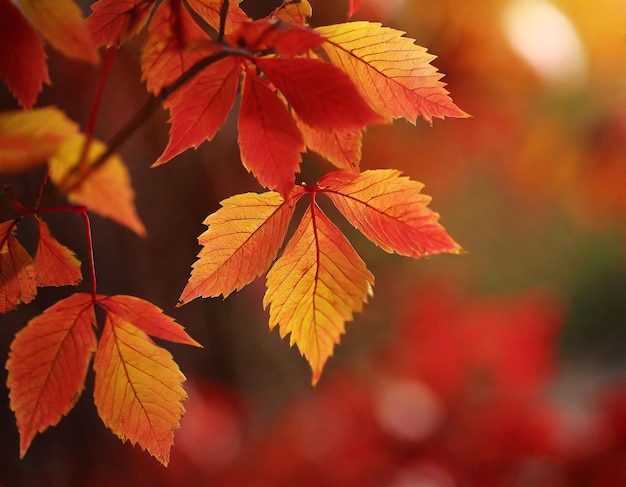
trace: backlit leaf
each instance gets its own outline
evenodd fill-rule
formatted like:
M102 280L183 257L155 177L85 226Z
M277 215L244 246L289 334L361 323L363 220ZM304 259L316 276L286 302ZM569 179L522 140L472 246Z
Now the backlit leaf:
M305 144L294 120L282 102L268 86L252 69L247 68L238 123L240 148L242 161L247 170L252 172L261 184L270 189L276 189L282 194L287 194L293 185L295 174L299 169L301 154L305 149Z
M0 173L26 171L38 164L44 164L47 159L53 155L62 142L78 134L78 127L72 120L68 119L62 111L55 107L44 107L27 112L15 111L0 113Z
M128 440L133 444L138 444L164 464L168 464L174 431L179 428L179 421L184 413L182 402L188 398L182 386L185 378L167 350L158 346L150 339L145 330L159 336L176 337L190 344L196 344L182 329L172 327L173 320L166 318L157 319L156 324L144 323L143 318L154 319L155 310L128 297L103 298L99 303L105 310L106 318L94 363L95 374L94 401L103 422L123 441Z
M80 8L71 0L17 0L24 14L49 43L56 49L68 57L96 64L99 58L83 18Z
M307 18L311 17L312 13L312 8L310 4L307 0L285 0L281 6L274 10L270 16L270 18L276 18L286 23L302 27L307 25Z
M379 23L361 22L351 22L323 27L315 29L328 40L321 46L332 62L346 72L358 87L362 95L378 113L389 118L405 118L413 124L420 115L430 123L434 117L465 117L469 116L453 103L441 79L443 75L430 63L436 56L427 53L425 48L414 44L414 40L403 36L404 32L381 26Z
M147 84L148 91L157 96L163 87L169 85L177 79L198 60L216 50L209 45L210 38L198 25L184 6L181 0L164 0L155 11L150 21L147 38L141 56L142 78Z
M228 296L232 291L240 289L268 270L283 243L294 208L294 198L285 199L277 192L267 192L262 194L250 193L236 195L221 202L222 208L207 217L203 223L209 227L199 238L199 243L203 246L193 267L189 282L181 294L179 306L199 297Z
M358 172L361 158L361 151L363 132L359 130L347 131L331 131L320 129L315 129L309 126L300 120L298 120L298 126L304 138L306 144L309 149L319 154L337 167L344 170L354 172Z
M11 346L6 367L8 371L7 385L9 389L10 407L15 413L17 424L20 434L20 456L24 456L35 435L58 423L72 408L80 396L91 356L96 347L96 340L92 327L95 318L91 294L78 293L58 302L38 316L32 319L25 328L18 332Z
M11 92L15 95L21 106L27 109L31 109L42 89L43 83L50 83L43 42L37 33L14 4L9 0L0 0L0 60L0 76L6 83Z
M220 22L220 13L222 6L222 0L186 0L190 7L199 15L212 27L219 32ZM241 0L229 0L228 12L226 17L225 28L225 34L229 34L238 28L244 22L250 20L245 13L238 5Z
M439 215L427 207L431 200L429 196L420 193L423 184L403 176L396 170L370 170L357 175L345 172L328 173L319 180L318 185L331 199L348 221L384 250L416 258L424 255L442 253L458 253L463 250L446 232L444 228L438 223Z
M139 32L144 26L157 0L99 0L91 5L92 13L85 21L97 46L106 45L104 46L120 45Z
M361 259L340 231L313 203L307 210L298 228L282 254L267 275L267 291L264 298L264 307L270 306L270 330L278 325L281 337L291 334L290 345L296 344L311 366L313 384L317 383L321 375L324 365L333 352L334 345L339 343L340 335L345 332L345 322L351 320L354 312L360 312L364 303L372 293L373 277Z
M285 97L300 119L312 127L328 130L359 130L372 123L381 122L380 117L369 107L346 74L331 64L318 59L306 58L256 58L255 63Z
M16 225L16 219L0 223L0 313L4 313L13 309L21 303L30 303L35 297L37 292L36 283L36 276L31 257L12 233Z
M205 140L211 140L222 125L231 109L236 96L242 67L239 59L231 57L216 62L205 69L197 75L187 88L174 94L169 100L171 130L168 145L155 164L158 165L166 162L191 146L197 148Z
M71 201L81 204L101 215L109 218L129 228L139 235L144 236L146 231L136 212L134 201L134 192L131 186L128 170L119 156L114 154L101 166L81 180L79 163L85 142L85 137L81 135L72 138L61 144L60 148L49 161L51 180L63 190L69 188L68 197ZM86 159L86 165L93 163L106 150L106 146L98 140L92 140L89 149Z
M323 41L322 36L314 30L307 27L281 22L273 18L269 18L243 24L235 33L227 38L228 42L233 45L243 46L251 52L273 52L290 57L306 52L321 45Z
M82 274L80 268L80 262L72 251L58 242L51 234L47 225L43 220L37 219L39 231L39 239L38 246L34 261L34 267L38 286L54 286L77 285L82 279Z

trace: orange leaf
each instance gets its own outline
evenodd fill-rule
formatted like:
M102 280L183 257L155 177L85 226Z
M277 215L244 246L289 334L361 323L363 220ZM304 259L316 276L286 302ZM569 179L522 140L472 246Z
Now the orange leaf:
M164 0L155 11L150 21L147 39L141 55L142 79L147 82L148 91L157 96L163 87L169 85L177 79L198 60L214 52L216 48L210 46L210 37L198 26L180 0Z
M404 32L381 26L379 23L361 22L351 22L342 24L320 27L316 29L327 41L321 46L332 62L345 71L358 87L362 95L378 113L389 118L405 118L414 124L419 114L430 123L433 117L467 117L468 115L457 107L450 98L444 83L440 81L443 75L429 63L436 57L427 53L425 48L414 44L414 40L403 36Z
M459 253L463 250L446 232L444 228L438 223L439 215L427 207L431 199L428 195L419 194L424 185L403 176L396 170L370 170L357 175L345 172L330 173L322 177L318 183L319 188L330 197L335 205L351 224L360 230L372 241L388 252L418 258L424 255L442 253Z
M55 107L46 107L32 110L28 112L18 111L5 112L0 114L0 172L16 172L28 170L40 163L42 164L55 153L61 143L74 136L78 133L78 127L72 120L68 119L62 111Z
M171 116L169 121L172 125L168 145L154 165L158 165L166 162L190 147L196 148L205 140L211 140L222 125L231 109L236 96L242 67L239 59L231 57L216 62L197 75L187 88L174 94L168 101Z
M307 25L306 19L312 16L312 8L310 4L307 0L285 0L282 5L273 11L269 18L276 18L286 23L302 27Z
M80 268L80 262L72 251L58 242L51 234L47 225L43 220L37 219L39 231L39 241L37 250L34 261L34 266L38 286L54 286L77 285L82 279L82 274Z
M95 64L100 60L84 21L80 8L71 0L17 0L24 14L51 45L66 56L72 58Z
M20 456L24 456L35 435L58 423L62 417L70 411L80 396L91 356L96 347L96 340L92 327L95 319L91 294L78 293L58 302L38 316L32 319L25 328L18 332L11 346L6 367L8 371L7 385L9 389L10 407L15 413L17 424L20 434Z
M270 189L277 189L282 194L287 194L293 185L295 174L299 169L301 154L305 149L304 142L295 122L283 103L267 85L265 81L260 79L253 69L247 68L238 123L240 148L242 161L247 170L252 172L261 184Z
M13 309L21 303L29 303L34 299L37 293L36 282L36 276L31 257L18 241L12 233L17 223L17 219L0 223L0 313L4 313Z
M190 7L212 27L219 32L220 22L220 15L222 0L186 0ZM249 19L245 13L238 5L241 0L229 0L228 12L226 18L224 34L229 34L235 30L243 23L248 21Z
M8 87L18 100L21 106L27 109L32 108L42 88L43 83L50 84L43 42L37 33L14 4L9 0L0 0L0 60L0 78L4 79Z
M86 23L97 46L105 45L109 47L113 45L121 45L141 30L145 24L157 0L99 0L90 6L93 13L86 19Z
M309 126L300 120L298 120L298 126L303 136L308 149L318 153L337 167L344 170L358 173L361 156L361 151L363 132L359 130L351 131L331 131L320 129L315 129Z
M314 30L307 27L281 22L273 18L268 18L242 24L236 32L227 39L231 45L243 46L251 52L262 52L271 51L286 56L291 57L315 48L321 45L324 40L321 35Z
M222 295L226 298L232 291L240 289L268 270L283 243L294 208L296 197L285 199L275 191L261 194L251 193L236 195L221 202L222 208L207 217L203 223L209 227L199 238L199 242L203 247L198 256L199 258L193 265L193 269L189 282L181 294L179 305L185 304L199 296L206 297Z
M302 58L255 58L256 64L284 96L300 118L310 126L327 130L358 130L369 124L381 121L380 117L370 108L346 74L331 64L318 59Z
M106 319L94 363L95 376L94 399L99 414L105 425L109 428L123 441L128 440L133 444L138 444L165 465L169 462L170 448L173 443L174 430L179 429L179 421L184 413L182 402L188 398L181 384L186 380L168 351L158 346L150 339L145 330L158 336L174 337L189 344L196 344L171 318L158 316L161 311L136 298L116 296L101 300L99 304L105 309ZM144 318L151 321L156 318L156 322L143 322Z
M361 259L343 235L316 205L312 204L305 213L299 226L284 252L267 275L267 289L264 299L264 307L270 306L270 330L279 325L281 338L291 333L290 345L296 344L311 366L313 385L319 380L325 363L332 354L334 345L339 343L340 336L345 330L345 322L351 320L354 312L360 312L364 303L372 293L373 277Z
M100 167L86 177L75 189L71 187L81 171L77 168L85 142L85 137L81 135L72 138L61 144L60 148L49 161L51 180L62 189L71 188L68 194L70 200L83 205L103 216L110 218L119 223L126 226L141 236L146 235L146 230L138 216L134 204L134 192L131 186L128 170L119 156L114 154ZM98 140L92 140L87 154L86 163L91 164L106 150L106 146Z

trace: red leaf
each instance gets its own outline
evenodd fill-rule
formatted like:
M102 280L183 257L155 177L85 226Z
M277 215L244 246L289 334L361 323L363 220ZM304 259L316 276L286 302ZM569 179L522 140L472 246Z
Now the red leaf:
M299 58L286 59L282 58L255 58L255 63L285 97L300 118L310 126L327 130L359 130L369 124L383 121L363 99L348 76L335 66L317 59Z
M254 70L247 68L238 123L240 148L242 161L247 170L252 172L262 185L270 189L277 189L283 195L287 194L293 186L295 174L299 169L301 154L305 149L303 139L294 119L280 100L264 81L260 79Z
M459 253L463 250L446 232L444 228L438 223L439 215L427 207L431 198L420 193L423 185L406 177L401 176L399 170L368 170L358 175L345 172L328 173L319 180L318 185L331 199L335 205L351 224L360 230L372 241L388 252L396 252L402 255L418 258L424 255L446 252L451 253Z
M97 46L104 45L109 46L122 44L141 30L145 24L157 0L99 0L91 5L92 15L86 19L86 23Z
M198 26L180 0L165 0L155 11L148 27L148 36L141 56L142 78L147 84L148 91L157 96L163 87L169 85L177 79L197 61L215 51L216 47L210 45L210 37Z
M362 0L349 0L348 18L352 17L356 11L360 7L361 1Z
M219 32L220 24L220 14L223 0L186 0L190 7L212 27ZM228 12L226 18L224 34L229 34L237 29L243 23L248 21L249 19L245 13L238 5L241 0L229 0Z
M0 223L0 313L4 313L13 309L21 303L30 303L37 295L36 276L31 257L14 236L12 232L17 222L16 219Z
M190 147L196 148L205 140L211 140L222 125L231 109L236 95L242 66L238 58L231 57L216 62L197 75L187 88L174 94L168 101L171 116L169 121L172 125L168 145L154 165L158 165L166 162Z
M9 0L0 0L0 60L0 77L4 79L11 91L26 110L32 108L42 88L43 83L50 84L46 60L46 56L41 38L21 13L19 9Z
M241 25L240 29L227 39L232 45L243 46L251 52L256 53L272 50L279 54L291 57L317 47L321 45L324 40L321 35L312 29L282 22L275 19L264 19L253 22L249 22Z
M9 389L10 407L15 412L17 424L20 434L20 456L24 456L35 435L56 424L71 410L81 394L91 354L96 349L96 340L92 327L95 319L91 295L80 292L60 301L32 320L16 336L11 346L6 367L8 371L7 385Z
M39 241L37 250L34 261L34 266L38 286L54 286L77 285L82 279L82 274L80 268L80 263L71 250L61 244L52 236L46 223L42 219L37 219L39 231Z

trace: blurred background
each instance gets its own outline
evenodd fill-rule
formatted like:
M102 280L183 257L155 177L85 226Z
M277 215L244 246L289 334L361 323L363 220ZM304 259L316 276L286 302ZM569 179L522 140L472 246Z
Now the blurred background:
M262 190L239 162L236 134L237 106L214 140L155 169L149 168L167 145L167 112L156 113L120 150L132 174L138 209L150 235L144 240L108 220L92 216L99 293L130 294L152 301L183 324L204 349L165 344L188 377L186 409L167 470L141 450L120 442L100 421L93 403L93 372L75 409L59 425L36 437L25 459L18 459L18 435L5 388L0 389L0 486L51 486L496 487L626 487L626 268L624 242L626 223L626 3L622 0L484 0L460 3L450 0L364 0L354 20L371 20L404 31L432 53L456 104L474 117L470 119L396 124L369 128L364 139L362 168L397 168L424 185L448 232L467 250L467 254L414 260L382 252L332 213L376 278L373 299L351 323L317 387L311 389L309 365L274 332L269 333L262 305L263 278L225 299L197 300L181 308L174 308L196 256L203 219L219 207L219 201L235 193ZM96 136L106 141L148 100L138 65L141 37L119 50L106 88ZM56 104L84 126L88 120L99 70L70 60L48 49L52 86L45 88L38 105ZM36 301L2 317L0 348L4 362L13 336L28 320L74 290L42 288ZM81 220L73 214L46 217L53 234L85 263L87 258ZM312 26L345 22L348 2L313 1ZM34 199L41 173L2 178L23 201ZM310 184L331 166L314 155L306 155L300 179ZM267 15L280 1L245 1L240 5L252 18ZM0 87L0 106L4 111L17 106L3 83ZM0 222L13 216L6 200L0 202ZM35 229L20 225L20 238L30 251L28 237ZM60 204L52 191L43 199L46 207Z

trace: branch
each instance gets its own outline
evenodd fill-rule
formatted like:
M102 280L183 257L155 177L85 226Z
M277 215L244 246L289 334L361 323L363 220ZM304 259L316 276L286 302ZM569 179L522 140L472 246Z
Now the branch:
M218 36L218 41L220 44L223 43L225 34L225 28L229 7L229 0L222 0L220 14L220 24Z

